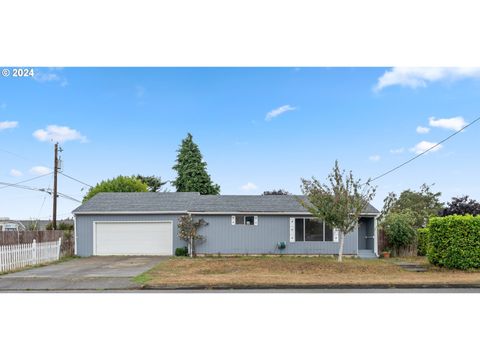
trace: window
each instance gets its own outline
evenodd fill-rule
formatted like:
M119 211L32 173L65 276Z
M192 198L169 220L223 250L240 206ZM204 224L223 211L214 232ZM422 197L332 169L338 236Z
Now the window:
M333 242L333 229L328 226L321 221L311 218L295 218L295 241L318 241Z
M305 219L305 241L324 241L324 223L315 219Z
M304 241L304 219L302 218L296 218L295 221L295 241Z
M237 216L232 216L232 219L233 217L235 218L235 222L233 224L233 219L232 220L232 224L237 225L258 225L258 218L259 217L255 216L246 215L248 216L239 215L235 215Z
M245 217L243 216L237 216L239 215L235 216L235 224L238 225L244 225L245 223Z

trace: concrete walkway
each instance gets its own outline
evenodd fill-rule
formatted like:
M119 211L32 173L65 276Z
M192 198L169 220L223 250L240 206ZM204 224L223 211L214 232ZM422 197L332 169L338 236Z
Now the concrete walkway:
M26 291L31 290L44 291L79 290L130 290L139 289L140 286L132 281L134 277L148 270L153 267L161 261L168 259L168 257L150 256L113 256L109 257L94 257L74 259L65 262L8 274L0 276L0 291Z

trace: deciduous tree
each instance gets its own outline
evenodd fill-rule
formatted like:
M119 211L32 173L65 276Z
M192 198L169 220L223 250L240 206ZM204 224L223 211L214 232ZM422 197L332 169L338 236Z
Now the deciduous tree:
M208 225L208 223L203 219L195 220L190 214L179 217L178 226L178 237L188 243L190 257L196 256L196 244L200 242L205 240L205 237L199 234L198 232L201 227Z
M277 189L279 190L274 189L274 190L269 191L265 191L264 190L263 195L291 195L288 191L281 189Z
M326 223L330 227L338 230L340 234L340 244L339 248L338 261L342 261L345 235L354 230L357 224L361 213L373 198L376 189L370 185L370 180L363 184L360 179L356 180L351 171L347 173L339 167L338 161L336 161L333 170L327 177L329 184L323 184L313 177L309 180L302 179L302 191L306 195L307 201L301 201L304 207L315 217Z
M443 216L454 215L468 215L466 214L475 215L480 215L480 203L473 199L470 199L469 196L463 196L461 197L453 197L451 201L447 203L447 207L443 209L442 214Z
M148 190L147 185L133 176L119 176L115 178L102 181L91 188L85 196L83 202L88 200L97 194L101 192L147 192Z
M443 203L440 200L441 192L433 192L430 185L424 184L420 187L420 191L416 191L409 189L405 190L398 196L392 192L384 199L384 205L381 216L381 222L390 212L401 212L406 210L410 210L415 218L414 225L415 228L423 227L427 224L428 220L431 216L437 216L443 207Z

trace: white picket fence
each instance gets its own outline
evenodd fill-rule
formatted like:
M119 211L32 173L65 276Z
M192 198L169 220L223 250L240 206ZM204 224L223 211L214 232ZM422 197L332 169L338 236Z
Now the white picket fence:
M37 243L35 238L31 244L24 244L0 246L0 273L19 269L30 266L56 261L60 258L61 239L60 237L58 241Z

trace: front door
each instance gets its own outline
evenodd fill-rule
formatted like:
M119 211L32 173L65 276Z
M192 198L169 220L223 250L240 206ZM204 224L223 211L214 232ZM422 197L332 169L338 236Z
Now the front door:
M358 250L374 250L374 218L360 218L358 225Z

